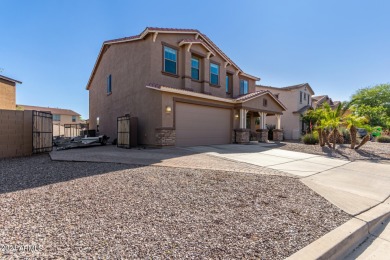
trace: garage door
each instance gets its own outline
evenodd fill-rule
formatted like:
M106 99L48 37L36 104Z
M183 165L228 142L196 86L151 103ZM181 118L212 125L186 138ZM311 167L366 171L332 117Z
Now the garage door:
M230 143L231 121L231 111L228 109L217 108L197 105L182 103L176 103L176 146L192 146L201 145L224 144Z

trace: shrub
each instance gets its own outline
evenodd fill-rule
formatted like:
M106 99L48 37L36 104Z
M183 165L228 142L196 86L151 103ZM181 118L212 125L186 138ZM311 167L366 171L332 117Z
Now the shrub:
M276 125L275 125L269 124L271 125L266 125L266 127L268 130L268 140L273 140L273 130L276 129Z
M313 145L318 143L319 142L318 133L313 133L315 134L307 134L302 137L302 140L304 144L311 144Z
M390 143L390 136L380 136L376 138L377 143L378 142L385 143Z

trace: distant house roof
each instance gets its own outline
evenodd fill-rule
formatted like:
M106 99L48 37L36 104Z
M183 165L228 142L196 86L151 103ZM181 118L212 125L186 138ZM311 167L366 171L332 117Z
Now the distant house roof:
M277 87L261 85L257 85L257 86L265 88L275 89L280 90L288 90L286 91L298 89L302 87L307 87L309 90L310 91L314 94L314 92L310 85L307 83L304 83L300 84L294 85L283 87Z
M149 34L153 34L155 38L160 33L174 33L191 34L195 35L196 39L192 40L187 39L181 44L194 43L200 43L205 46L215 50L226 62L236 68L240 73L240 75L250 78L259 82L260 78L243 72L241 68L235 63L209 38L198 30L196 29L190 29L168 28L146 27L144 31L137 35L105 41L103 43L100 51L91 74L88 82L86 88L88 90L95 74L96 70L105 51L108 46L115 44L129 42L143 39Z
M0 79L1 79L14 83L22 84L22 82L8 77L1 75L0 74Z
M53 113L51 114L66 115L72 115L79 116L81 115L77 113L72 110L68 109L55 108L47 107L32 106L26 105L18 105L16 106L24 109L22 110L28 110L45 111Z

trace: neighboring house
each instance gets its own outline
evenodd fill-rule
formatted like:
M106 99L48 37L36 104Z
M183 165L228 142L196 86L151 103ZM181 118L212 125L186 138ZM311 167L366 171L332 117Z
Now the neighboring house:
M308 83L304 83L302 84L279 88L267 86L259 85L256 86L256 90L267 90L273 93L286 107L287 111L283 113L282 118L282 123L281 125L285 139L299 139L304 132L306 127L301 119L301 115L303 115L312 105L311 103L313 98L314 92ZM267 124L276 124L274 116L267 119Z
M334 101L326 95L321 95L319 96L313 96L312 99L313 100L312 105L314 109L319 107L323 105L324 103L328 103L332 109L337 108L337 106L342 102L338 101Z
M77 124L79 126L85 123L85 121L80 119L80 115L72 110L66 109L55 108L45 107L34 106L22 105L17 105L18 110L33 110L46 112L50 112L53 116L53 137L58 136L77 136L78 134L76 130L82 128L82 126L76 128ZM71 130L71 126L76 126L74 127ZM66 125L69 127L65 128L65 126Z
M0 75L0 109L11 110L15 110L16 108L16 84L23 84L20 81L13 79Z
M148 27L139 35L104 42L101 49L86 88L89 92L90 112L89 125L90 129L98 129L101 134L107 134L113 141L117 136L117 118L127 114L138 118L138 144L163 146L167 145L186 146L230 143L235 141L241 143L249 141L249 132L255 130L255 118L260 118L261 128L265 128L265 113L274 114L279 118L286 107L268 91L255 91L255 82L261 79L244 72L205 35L198 30L157 28Z

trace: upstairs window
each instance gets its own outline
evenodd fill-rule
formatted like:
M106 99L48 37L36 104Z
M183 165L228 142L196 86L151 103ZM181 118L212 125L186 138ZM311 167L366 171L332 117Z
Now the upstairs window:
M267 107L268 103L268 100L265 98L263 98L263 106L266 107Z
M76 116L72 116L72 122L76 122L77 118Z
M229 93L230 92L229 85L229 77L230 76L226 75L225 85L225 89L226 93Z
M191 59L191 75L192 79L197 80L201 79L200 78L199 71L199 67L200 61L199 63L199 58L193 56Z
M61 121L61 115L55 114L53 114L53 121Z
M164 46L164 72L170 73L173 74L177 74L177 50L174 49L166 46Z
M302 104L302 98L303 94L304 93L300 92L300 104Z
M304 93L304 100L306 100L306 93Z
M106 91L107 89L107 94L111 94L112 92L112 78L111 73L107 78L107 87Z
M212 63L210 63L210 84L215 85L219 85L219 65Z
M240 95L248 94L249 91L248 82L247 80L240 80Z

